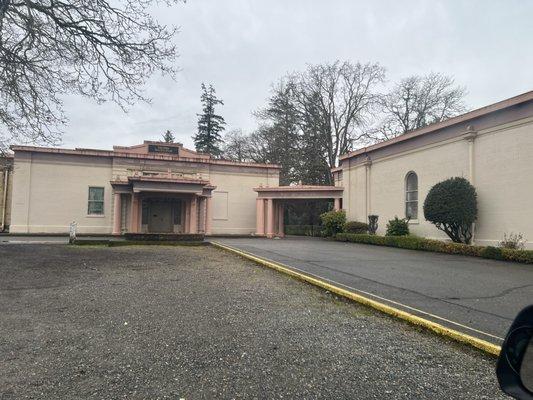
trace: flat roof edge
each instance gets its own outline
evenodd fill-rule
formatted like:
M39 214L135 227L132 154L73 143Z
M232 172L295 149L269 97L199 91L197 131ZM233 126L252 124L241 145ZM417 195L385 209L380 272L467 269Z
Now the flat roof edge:
M281 165L275 164L270 164L247 162L240 162L224 160L200 158L176 157L164 154L144 154L124 152L109 150L85 149L71 149L31 146L14 145L9 148L14 152L21 151L32 152L71 155L99 157L108 157L127 158L171 161L182 162L190 162L206 164L219 165L256 168L281 169Z

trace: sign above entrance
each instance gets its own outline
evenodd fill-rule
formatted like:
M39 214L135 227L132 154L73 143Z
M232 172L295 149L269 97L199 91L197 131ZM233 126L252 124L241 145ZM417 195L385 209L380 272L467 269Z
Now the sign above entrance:
M148 151L151 153L159 153L174 154L178 154L179 148L174 146L170 146L160 145L150 144L148 147Z

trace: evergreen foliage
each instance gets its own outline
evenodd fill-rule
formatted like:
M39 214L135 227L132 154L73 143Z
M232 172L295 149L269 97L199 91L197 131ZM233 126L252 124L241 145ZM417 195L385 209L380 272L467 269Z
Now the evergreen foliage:
M466 178L459 177L454 177L438 183L431 188L424 202L424 218L434 224L439 229L445 232L453 242L460 243L470 243L472 236L472 225L475 221L477 217L477 197L475 189Z
M195 145L197 151L210 154L215 157L221 156L222 152L221 148L222 140L221 134L224 130L225 120L221 115L216 114L215 109L216 105L224 105L223 101L217 98L215 90L213 86L209 84L209 87L202 83L202 93L201 97L202 109L202 113L198 115L198 133L193 137Z
M397 216L393 219L388 221L388 223L386 229L386 236L404 236L409 235L409 231L408 220L404 219L399 219Z
M342 232L344 228L346 221L346 215L344 209L339 211L331 211L324 213L320 215L324 229L324 235L328 237L333 237L337 234Z
M365 223L356 221L348 221L344 226L344 232L347 233L364 234L368 233L369 227L369 225Z

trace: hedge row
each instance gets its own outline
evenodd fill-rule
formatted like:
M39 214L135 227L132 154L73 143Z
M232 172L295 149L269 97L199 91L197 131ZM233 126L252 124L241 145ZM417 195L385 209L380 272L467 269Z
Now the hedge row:
M495 247L490 246L486 247L480 246L475 246L408 236L382 236L363 234L340 233L335 236L335 240L343 242L348 242L368 244L386 246L407 249L428 251L452 254L466 255L471 256L533 264L533 250L514 250Z

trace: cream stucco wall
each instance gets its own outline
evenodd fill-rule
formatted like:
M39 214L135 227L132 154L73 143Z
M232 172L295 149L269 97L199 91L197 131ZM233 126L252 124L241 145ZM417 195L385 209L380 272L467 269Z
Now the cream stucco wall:
M253 189L254 187L265 186L279 186L279 174L277 170L271 169L256 169L253 173L239 168L223 168L211 167L210 176L210 182L216 186L213 195L213 206L214 210L213 214L212 231L213 234L253 234L256 229L256 202L257 194Z
M529 248L533 248L533 118L502 126L495 129L481 131L475 142L474 149L475 157L474 184L478 193L479 219L476 225L476 242L483 245L490 244L495 244L502 239L504 233L522 233L527 240Z
M365 185L366 168L362 163L343 169L343 183L345 188L343 206L346 210L348 219L366 221L369 214L379 214L379 234L384 234L387 221L397 216L401 218L405 217L405 177L411 171L416 172L418 177L418 220L410 222L410 230L413 234L432 238L447 239L446 235L424 219L423 210L423 203L429 190L434 184L451 177L460 176L471 180L477 190L479 211L475 232L475 240L478 245L497 244L503 237L504 233L521 232L528 241L527 247L533 248L533 117L478 132L475 139L472 143L463 136L380 159L373 159L369 171L369 186ZM365 208L365 197L369 195L369 205ZM473 145L473 153L469 150Z
M72 221L78 222L78 233L94 233L99 234L110 233L112 228L112 190L110 182L112 176L111 159L103 157L83 157L42 153L16 152L14 166L11 233L65 233L69 231L69 226ZM104 187L104 216L93 216L87 215L88 199L88 186L95 186Z

